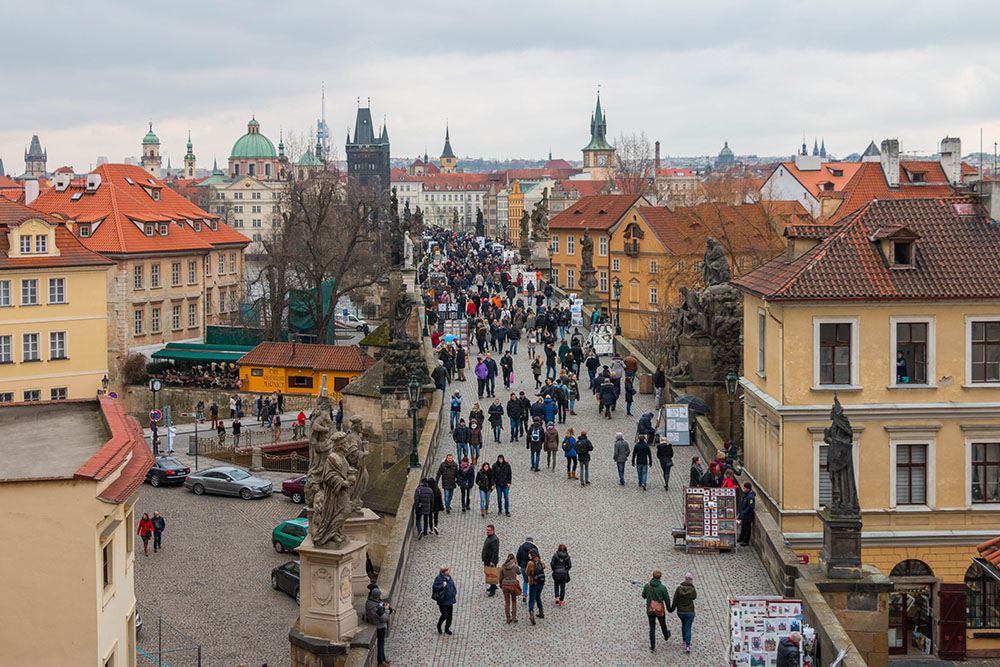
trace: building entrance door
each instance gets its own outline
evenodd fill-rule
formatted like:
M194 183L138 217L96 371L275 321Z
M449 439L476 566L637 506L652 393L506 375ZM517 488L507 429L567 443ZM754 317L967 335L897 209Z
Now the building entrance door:
M933 632L931 599L928 585L927 590L897 591L890 595L889 604L889 654L921 653L928 654L933 653Z
M941 584L939 592L939 630L940 644L938 648L939 657L956 660L964 660L966 656L966 588L964 583Z

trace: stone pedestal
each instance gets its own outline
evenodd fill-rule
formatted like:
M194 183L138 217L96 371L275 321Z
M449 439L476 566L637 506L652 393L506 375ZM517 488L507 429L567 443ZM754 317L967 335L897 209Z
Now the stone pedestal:
M352 590L353 565L359 552L363 565L366 542L350 539L338 544L320 548L314 546L312 536L308 535L297 550L300 562L300 603L299 630L304 636L336 643L347 641L358 626L358 615L355 609Z
M818 513L823 522L824 533L823 546L819 553L819 565L827 577L834 579L856 579L862 577L861 548L861 536L862 522L860 516L844 516L831 514L825 507Z
M542 240L534 240L532 249L531 260L532 265L537 269L546 272L551 268L551 260L549 256L549 242Z
M367 546L373 542L372 528L380 519L376 513L367 508L362 508L360 512L346 521L344 532L345 536L353 542L362 542ZM351 587L353 595L355 601L360 600L364 601L368 595L368 586L370 582L366 567L366 547L354 552L351 564L352 571L351 580Z
M689 380L696 383L707 382L713 382L717 379L714 375L712 345L710 338L694 338L686 336L680 336L678 343L678 362L688 362L690 376Z

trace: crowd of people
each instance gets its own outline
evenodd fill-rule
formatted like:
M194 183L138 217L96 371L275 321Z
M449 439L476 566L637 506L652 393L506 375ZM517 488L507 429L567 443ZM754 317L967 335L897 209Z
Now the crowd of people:
M542 592L549 576L553 581L554 605L565 606L573 563L568 545L560 543L548 559L531 537L503 559L494 524L486 523L494 493L496 517L509 517L515 468L535 475L544 470L555 471L565 460L566 478L587 488L596 451L617 467L617 482L625 487L627 465L633 466L637 489L648 490L650 467L658 463L664 490L669 491L675 448L661 436L659 418L652 411L633 417L632 408L638 389L638 358L614 354L605 362L574 323L570 309L553 302L553 289L528 271L512 276L508 255L481 246L474 237L437 231L434 240L446 252L420 271L421 283L434 274L433 286L423 290L427 313L438 312L439 303L455 304L468 321L468 338L439 339L438 362L431 375L449 410L448 435L455 448L433 469L427 469L414 495L417 539L440 534L440 515L451 513L456 488L460 491L460 512L472 511L473 488L477 490L486 535L481 558L488 577L487 596L503 592L506 623L518 623L518 600L527 605L530 624L545 618ZM683 577L671 598L658 570L641 591L650 625L650 649L655 650L655 626L659 623L664 639L670 637L663 616L677 612L685 651L690 651L696 594L692 574ZM691 464L691 484L730 487L740 473L735 446L703 469L698 456ZM439 607L437 631L450 636L458 588L447 565L442 567L432 583L432 597ZM594 442L583 424L595 417L622 422L613 442ZM514 355L527 354L535 391L514 391L515 377ZM528 452L523 461L511 462L502 454L488 457L484 450L495 443L521 443ZM754 496L747 483L740 512L742 544L752 525ZM476 396L465 397L460 390L448 391L449 383L464 380L467 369L476 377ZM658 401L662 398L665 380L662 367L653 378ZM589 389L593 407L584 406L582 398ZM569 425L571 416L584 415L575 425Z

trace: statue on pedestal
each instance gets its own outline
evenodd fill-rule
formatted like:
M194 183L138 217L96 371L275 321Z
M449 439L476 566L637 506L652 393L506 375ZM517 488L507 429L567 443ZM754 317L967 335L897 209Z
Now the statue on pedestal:
M334 428L334 424L330 414L331 410L331 398L327 395L325 385L317 399L317 404L311 415L311 426L309 436L310 461L304 488L304 496L305 504L309 507L314 507L314 498L320 488L323 475L322 470L326 457L332 446L331 436Z
M412 269L414 265L414 244L409 234L403 233L403 240L404 245L403 256L403 261L404 269Z
M476 220L476 236L485 236L485 226L484 217L481 209L477 207Z
M321 471L322 475L313 498L312 512L308 528L315 546L322 547L328 544L338 544L344 541L343 527L346 521L353 512L350 495L351 490L357 479L357 470L349 464L347 457L347 435L339 431L332 435L332 444L329 451L323 459Z
M685 286L681 286L679 290L682 302L680 307L683 326L682 335L691 338L703 338L709 336L708 321L697 292L689 289Z
M368 473L366 465L366 459L368 452L367 444L363 436L363 418L359 415L355 415L350 418L350 425L348 433L347 458L350 465L357 470L357 480L351 490L350 497L353 510L357 513L361 512L363 504L362 495L366 491L368 480Z
M536 241L547 241L549 237L548 216L548 188L543 189L543 196L541 200L535 204L531 216L533 224L532 239Z
M395 187L391 189L389 212L389 226L388 224L389 240L390 266L395 267L403 265L404 261L404 242L403 238L405 234L399 218L398 200Z
M399 291L393 306L393 310L390 327L391 341L404 341L410 339L406 330L412 312L413 306L407 293L405 284L399 285Z
M733 276L732 271L730 267L725 249L722 244L716 241L712 237L708 237L706 241L706 252L704 257L702 277L706 287L714 285L729 283Z
M593 265L594 243L586 228L580 240L581 256L581 264L580 277L578 281L582 293L581 297L585 302L594 300L597 296L593 293L593 289L599 284L596 278L596 271Z
M522 259L526 261L530 256L529 238L530 232L529 224L530 218L527 210L523 210L520 222L519 249Z
M860 509L854 472L853 453L853 430L835 393L833 406L830 413L832 424L824 430L824 441L829 445L827 461L827 467L832 489L832 498L828 508L831 514L843 516L860 516Z

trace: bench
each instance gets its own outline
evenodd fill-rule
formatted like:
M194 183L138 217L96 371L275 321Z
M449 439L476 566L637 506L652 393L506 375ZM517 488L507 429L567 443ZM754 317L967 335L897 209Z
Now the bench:
M686 545L686 530L683 528L674 528L670 531L674 540L674 545L677 546L679 540L685 540Z

